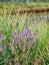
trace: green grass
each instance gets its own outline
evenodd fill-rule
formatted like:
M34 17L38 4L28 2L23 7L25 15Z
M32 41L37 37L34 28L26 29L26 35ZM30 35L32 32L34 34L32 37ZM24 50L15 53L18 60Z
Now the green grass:
M49 49L48 45L49 35L49 23L43 19L38 22L35 18L34 22L28 14L28 16L24 15L20 15L18 14L14 16L12 16L9 14L10 15L5 15L2 17L0 17L0 35L4 35L0 38L0 55L1 53L0 58L0 65L8 65L6 64L10 65L10 63L14 65L16 64L19 65L17 64L22 65L31 65L29 64L34 65L48 65L49 63L49 57L48 53L49 55L48 49L49 51L48 47ZM34 39L32 40L31 41L28 37L24 37L17 40L14 40L14 37L18 35L19 36L24 30L28 29L29 29L32 36L33 35L34 35ZM24 42L25 39L27 42L26 44L22 43ZM37 32L38 32L38 34L34 34ZM36 17L35 14L34 17Z

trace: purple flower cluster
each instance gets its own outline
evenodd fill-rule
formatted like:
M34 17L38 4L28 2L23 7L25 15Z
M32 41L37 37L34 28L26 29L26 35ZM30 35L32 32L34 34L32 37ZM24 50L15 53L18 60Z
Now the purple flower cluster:
M38 34L38 32L36 32L33 34L37 36Z
M33 40L34 39L34 35L30 35L30 40Z
M19 38L17 35L14 35L14 41L17 41Z
M29 37L30 35L30 31L31 30L27 29L25 30L20 34L20 38Z
M26 40L29 39L28 42L29 40L33 41L35 36L38 36L38 32L36 32L32 35L29 29L25 29L22 33L18 35L16 33L16 36L13 32L14 36L14 41L22 40L24 44L25 43L26 45Z
M30 35L30 31L31 30L27 29L23 31L23 34L26 36Z

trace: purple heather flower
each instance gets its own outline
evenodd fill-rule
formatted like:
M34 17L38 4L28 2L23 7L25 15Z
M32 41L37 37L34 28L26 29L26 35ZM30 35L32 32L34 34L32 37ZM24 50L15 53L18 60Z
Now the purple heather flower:
M19 38L17 35L14 35L14 41L17 41Z
M25 36L22 32L19 36L19 38L24 38Z
M27 29L23 31L23 34L26 36L30 34L30 30L28 29Z
M37 36L38 34L38 32L36 32L33 34Z
M30 40L33 40L34 39L34 35L30 35Z
M28 29L24 30L19 36L19 38L24 38L25 36L29 36L30 34L30 30Z

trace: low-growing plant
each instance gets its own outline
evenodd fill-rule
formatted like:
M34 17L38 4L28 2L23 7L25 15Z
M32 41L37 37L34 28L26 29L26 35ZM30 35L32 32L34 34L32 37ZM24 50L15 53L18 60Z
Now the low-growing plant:
M21 15L21 16L18 14L14 16L9 15L5 15L1 18L0 19L0 65L48 65L49 63L49 54L48 49L49 51L48 47L49 49L48 45L49 33L49 23L47 26L47 22L44 22L44 19L43 19L39 21L38 22L35 18L36 16L31 17L29 16L27 17L25 13L25 15Z

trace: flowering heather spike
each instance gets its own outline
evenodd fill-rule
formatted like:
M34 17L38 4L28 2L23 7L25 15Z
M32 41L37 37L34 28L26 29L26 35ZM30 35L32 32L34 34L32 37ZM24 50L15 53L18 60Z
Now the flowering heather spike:
M28 29L27 29L23 31L23 34L26 36L30 34L30 30Z
M15 36L14 37L14 41L18 41L19 37L17 35Z
M19 38L24 38L25 36L22 32L19 36Z
M38 32L36 32L33 34L37 36L38 34Z
M24 38L25 36L29 36L30 34L30 30L28 29L24 30L19 36L20 38Z
M34 38L34 36L32 35L30 35L30 40L33 40Z

